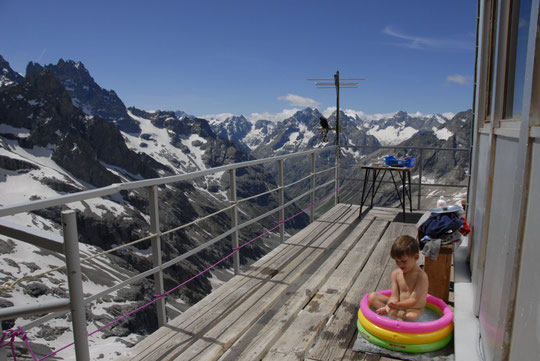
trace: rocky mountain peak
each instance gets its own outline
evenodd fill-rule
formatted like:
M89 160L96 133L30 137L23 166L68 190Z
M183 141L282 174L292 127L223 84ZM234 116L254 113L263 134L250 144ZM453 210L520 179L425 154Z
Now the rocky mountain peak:
M21 83L24 79L23 77L12 69L7 61L0 55L0 88L15 85Z
M390 118L393 119L396 121L405 121L409 118L409 114L406 112L401 110L397 112Z
M253 124L249 121L242 115L230 115L230 116L219 118L214 118L210 120L209 124L215 134L219 137L235 143L239 145L244 148L247 148L243 141L243 140L253 128Z
M117 128L128 133L140 133L140 127L128 116L126 108L124 104L113 90L105 90L98 85L85 67L83 63L78 61L60 59L56 65L50 64L44 67L36 63L30 62L26 68L27 76L30 75L40 73L45 69L51 72L63 85L71 97L74 105L81 109L85 114L99 117L115 124Z
M322 116L318 109L308 107L298 111L291 117L301 123L311 126L319 123L319 117Z

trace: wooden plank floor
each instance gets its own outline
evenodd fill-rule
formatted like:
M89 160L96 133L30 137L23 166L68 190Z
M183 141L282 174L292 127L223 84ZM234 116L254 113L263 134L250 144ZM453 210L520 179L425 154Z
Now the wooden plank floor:
M358 206L338 204L314 222L199 302L133 347L121 360L202 360L236 361L241 360L362 360L383 361L391 359L354 352L350 349L356 338L356 314L359 303L364 294L373 290L389 288L390 274L395 266L389 255L390 245L397 236L403 234L416 235L415 225L392 221L399 210L374 207L360 220Z

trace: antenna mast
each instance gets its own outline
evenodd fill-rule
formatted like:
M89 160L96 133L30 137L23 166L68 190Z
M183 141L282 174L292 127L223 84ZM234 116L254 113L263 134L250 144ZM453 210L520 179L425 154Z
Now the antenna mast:
M340 79L339 70L334 75L333 79L323 78L310 78L309 81L316 81L315 85L319 88L336 88L336 123L335 127L336 133L336 158L335 181L336 188L335 199L336 206L340 202L339 196L340 160L341 156L340 141L340 107L339 103L340 97L340 88L357 88L360 82L341 82L341 80L353 81L366 80L363 78L346 78ZM333 80L333 83L330 82Z

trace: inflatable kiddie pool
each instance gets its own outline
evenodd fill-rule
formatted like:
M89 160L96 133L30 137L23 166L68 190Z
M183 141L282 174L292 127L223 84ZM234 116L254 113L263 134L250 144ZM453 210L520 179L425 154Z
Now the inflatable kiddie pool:
M438 315L437 319L431 321L417 322L412 322L395 320L378 314L369 308L368 293L362 299L358 313L357 327L363 338L378 346L397 351L412 353L420 353L434 351L446 346L450 341L452 337L453 323L453 313L449 306L440 299L428 294L426 307L434 312ZM382 295L390 296L392 290L379 291Z

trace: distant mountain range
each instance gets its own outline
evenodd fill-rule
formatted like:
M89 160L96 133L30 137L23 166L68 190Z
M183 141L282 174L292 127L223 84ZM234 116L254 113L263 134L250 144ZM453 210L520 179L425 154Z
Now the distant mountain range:
M57 64L44 66L30 62L24 77L11 69L7 61L0 55L0 205L7 205L81 191L120 182L185 173L259 158L263 158L321 147L336 142L332 131L326 143L322 142L319 119L322 115L318 109L306 108L279 122L260 119L250 121L242 115L201 118L176 110L150 112L133 107L127 108L114 91L101 88L81 62L59 60ZM472 115L470 110L448 118L442 115L416 116L401 112L375 119L363 119L350 112L341 112L342 144L369 147L365 148L343 148L342 163L346 170L361 162L379 159L390 150L376 150L380 145L394 145L468 148ZM148 194L143 191L132 191L101 199L74 203L67 206L77 211L82 253L89 255L144 236L148 227ZM160 189L160 218L162 229L169 229L229 206L227 177L219 174L202 177L192 182L181 182ZM85 290L98 291L132 275L150 269L151 264L147 256L149 244L145 243L116 253L88 266L91 275L85 281ZM0 281L4 282L64 264L61 258L32 246L0 236ZM221 214L211 221L164 237L163 248L166 262L229 229L231 222L229 214ZM24 282L12 292L0 294L0 305L7 306L66 296L67 287L60 273L53 274L34 282ZM132 309L153 297L152 280L144 280L102 301L99 312L89 314L89 322L104 323L124 309ZM226 263L225 268L199 278L168 299L167 310L171 318L202 298L230 276L230 263ZM166 290L190 277L231 250L230 242L223 241L165 271ZM468 160L463 154L424 152L425 177L463 181ZM277 188L275 166L239 169L237 183L239 199ZM144 312L104 332L105 336L121 337L120 349L156 327L154 310L151 306ZM6 218L6 220L60 234L60 209L53 208ZM57 339L70 330L66 317L63 325L49 323L30 333L33 339L40 339L44 353L48 347L61 346ZM240 212L247 217L264 213L278 204L277 195L269 194L242 204ZM264 255L278 242L276 234L241 251L242 262L247 263ZM277 217L269 217L241 231L241 238L247 240L276 224ZM287 179L296 179L306 174L309 163L295 162L288 167ZM286 226L292 234L307 224L307 215L302 215ZM395 201L390 191L379 195L381 202L391 204ZM323 158L332 165L334 153L329 151ZM300 191L298 187L285 194L288 200ZM327 117L332 127L335 121L335 113Z

